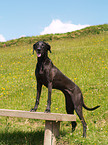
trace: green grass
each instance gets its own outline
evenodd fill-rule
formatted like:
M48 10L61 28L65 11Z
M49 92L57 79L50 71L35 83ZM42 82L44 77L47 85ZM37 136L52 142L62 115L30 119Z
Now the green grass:
M33 107L35 102L36 88L35 74L34 74L36 62L37 61L36 54L32 55L32 46L35 41L45 39L51 46L52 52L49 56L55 65L66 75L78 85L81 89L84 96L84 101L87 106L92 107L98 105L102 106L98 109L91 112L83 109L84 116L88 126L87 131L87 137L86 139L82 137L83 130L82 125L78 117L77 116L77 121L78 125L74 133L71 133L71 127L70 122L62 122L60 130L60 136L57 140L57 144L72 145L70 144L79 145L89 145L87 144L96 145L107 145L108 143L107 137L108 131L108 109L107 105L108 103L107 98L108 90L107 92L108 74L108 46L107 48L108 40L108 25L103 25L99 26L95 26L91 27L78 31L71 33L51 35L43 36L38 37L38 39L33 37L29 38L22 38L5 42L6 46L4 47L4 43L0 43L0 57L1 61L0 68L0 108L7 109L25 110L29 110ZM36 120L17 118L4 117L0 117L0 145L10 145L14 144L17 145L21 144L28 145L28 144L35 145L33 144L39 145L43 144L44 132L44 121L40 120ZM65 99L63 94L60 91L54 90L52 92L52 99L51 112L56 113L66 113L65 108ZM38 110L39 112L43 112L46 108L47 100L47 90L43 85L42 93ZM78 35L72 36L73 33ZM77 34L80 32L80 35ZM14 44L11 43L14 42Z

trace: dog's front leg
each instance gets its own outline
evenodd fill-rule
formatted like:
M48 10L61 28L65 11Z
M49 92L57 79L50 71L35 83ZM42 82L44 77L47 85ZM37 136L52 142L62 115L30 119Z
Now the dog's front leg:
M48 94L47 107L45 111L45 113L49 113L50 111L51 102L51 98L52 86L52 82L49 82L48 85Z
M33 112L37 110L39 103L40 96L41 94L42 84L38 83L37 84L37 93L36 100L34 108L33 108L29 111Z

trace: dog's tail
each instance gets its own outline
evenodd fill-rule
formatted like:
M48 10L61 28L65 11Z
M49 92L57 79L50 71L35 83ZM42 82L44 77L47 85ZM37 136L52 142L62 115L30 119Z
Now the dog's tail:
M96 106L92 108L88 108L84 103L83 101L83 107L87 110L91 111L96 109L100 107L101 106Z

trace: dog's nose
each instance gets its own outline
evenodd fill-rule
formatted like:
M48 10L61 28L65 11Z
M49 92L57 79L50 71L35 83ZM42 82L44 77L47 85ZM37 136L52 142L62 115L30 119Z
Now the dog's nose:
M37 49L38 53L40 53L41 49L40 47L38 48Z
M40 46L39 48L38 46L37 50L41 50Z

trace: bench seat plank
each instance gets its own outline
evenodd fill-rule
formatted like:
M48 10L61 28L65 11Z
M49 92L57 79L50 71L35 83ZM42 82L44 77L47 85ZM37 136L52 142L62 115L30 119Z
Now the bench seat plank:
M32 112L28 111L14 110L4 109L0 109L0 116L16 117L26 118L37 119L47 120L58 121L76 121L76 116L75 115L67 114L52 113L48 113L38 112Z

